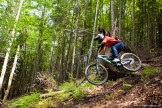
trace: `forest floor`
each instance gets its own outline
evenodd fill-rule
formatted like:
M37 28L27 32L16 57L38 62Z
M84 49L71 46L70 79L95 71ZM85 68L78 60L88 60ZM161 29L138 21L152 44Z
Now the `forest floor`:
M53 87L53 89L52 90L45 93L44 91L46 87L41 89L40 93L38 98L35 98L35 100L31 100L31 105L29 100L25 100L23 104L22 99L18 102L14 101L6 105L7 108L22 108L20 107L25 108L25 107L30 108L161 108L162 106L162 56L156 56L158 57L154 57L147 59L147 58L144 60L142 69L138 72L131 74L130 75L123 78L118 79L115 81L109 81L105 84L91 87L90 88L91 84L87 85L90 87L86 88L82 88L82 84L77 87L73 87L75 86L71 84L70 83L68 91L63 90L59 90L59 88L55 87L50 83L50 88ZM61 95L57 95L54 99L55 94L59 94ZM29 105L24 106L28 102ZM34 105L32 102L35 101ZM48 82L46 83L50 82L52 81L46 81ZM49 78L44 78L47 79Z
M105 85L96 86L96 88L92 90L87 90L87 94L86 98L76 101L75 102L72 98L64 102L63 107L66 108L161 108L162 106L162 56L158 56L160 57L154 57L150 59L145 60L146 64L142 64L154 68L153 70L147 69L145 71L145 75L141 75L142 71L131 75L124 78L122 78L114 82L103 84ZM155 75L154 73L153 75L151 71L156 71ZM156 68L159 67L161 68Z
M81 100L75 101L72 99L70 99L64 102L64 108L123 108L128 107L126 108L136 107L141 108L145 107L152 108L152 107L157 108L161 108L162 106L162 70L160 70L156 75L147 81L143 82L141 82L141 78L139 75L131 76L121 79L116 82L109 84L105 84L101 86L97 86L96 89L91 90L87 91L88 93L87 97Z

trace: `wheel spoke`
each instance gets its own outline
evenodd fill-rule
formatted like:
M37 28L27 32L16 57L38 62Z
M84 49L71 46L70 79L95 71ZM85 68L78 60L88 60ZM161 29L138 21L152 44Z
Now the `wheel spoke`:
M140 69L141 67L141 59L140 61L139 57L132 53L125 53L121 56L121 60L126 61L126 60L130 60L132 62L128 63L125 63L125 65L123 61L123 67L128 70L131 71L136 71Z
M96 70L96 65L94 64L89 66L88 66L85 72L86 77L87 79L90 83L98 85L98 84L102 84L106 82L108 78L108 73L105 67L100 64L99 67L99 69L97 73Z

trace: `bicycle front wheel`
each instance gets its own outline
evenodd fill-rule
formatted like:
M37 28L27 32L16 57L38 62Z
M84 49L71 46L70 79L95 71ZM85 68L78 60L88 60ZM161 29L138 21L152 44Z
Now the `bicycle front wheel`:
M98 66L98 72L96 69L96 64L92 64L88 66L87 67L85 71L85 76L89 83L96 85L98 85L102 84L106 82L108 78L108 72L104 66L100 64Z
M121 63L123 67L127 70L134 72L139 70L141 67L141 62L140 58L136 55L132 53L125 53L121 56L120 60L121 58Z

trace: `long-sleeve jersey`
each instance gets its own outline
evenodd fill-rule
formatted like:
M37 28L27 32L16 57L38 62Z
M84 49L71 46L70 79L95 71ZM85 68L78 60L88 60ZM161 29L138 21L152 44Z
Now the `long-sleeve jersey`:
M104 40L103 38L102 44L107 47L111 47L116 43L121 42L121 40L110 37L106 36L104 36Z

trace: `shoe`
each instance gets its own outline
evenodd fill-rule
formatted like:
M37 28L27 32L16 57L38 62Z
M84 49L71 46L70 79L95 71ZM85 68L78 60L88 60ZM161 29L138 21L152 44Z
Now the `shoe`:
M117 58L115 58L111 61L114 62L118 62L121 61Z

